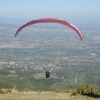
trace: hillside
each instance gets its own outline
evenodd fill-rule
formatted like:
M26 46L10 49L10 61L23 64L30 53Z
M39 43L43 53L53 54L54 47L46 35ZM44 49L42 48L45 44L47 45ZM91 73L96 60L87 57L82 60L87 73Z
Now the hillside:
M61 93L47 92L13 92L15 93L1 94L0 95L0 100L98 100L98 98L94 98L86 96L79 95L75 96L70 96L70 93Z

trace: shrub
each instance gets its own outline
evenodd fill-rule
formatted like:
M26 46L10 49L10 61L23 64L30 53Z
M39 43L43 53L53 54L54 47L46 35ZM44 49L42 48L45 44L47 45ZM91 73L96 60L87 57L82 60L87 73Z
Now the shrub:
M13 91L9 89L7 89L6 88L5 93L9 93Z
M74 96L78 94L78 93L75 89L73 92L72 90L71 96Z
M0 89L0 94L4 94L4 93L3 89Z
M79 87L78 86L77 93L84 95L94 95L98 92L97 91L93 86L89 85L83 85Z
M12 90L8 89L0 89L0 94L4 94L12 92Z
M59 93L65 93L65 90L55 90L52 92Z

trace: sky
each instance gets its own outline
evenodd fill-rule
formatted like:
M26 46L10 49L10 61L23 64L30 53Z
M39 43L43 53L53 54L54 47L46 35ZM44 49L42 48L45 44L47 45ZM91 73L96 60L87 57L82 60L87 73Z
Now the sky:
M96 21L100 21L100 0L0 0L0 17L19 18L17 19L35 19L49 17L65 19L72 20L78 20L82 21L84 20L88 21L86 20L93 21L91 20Z

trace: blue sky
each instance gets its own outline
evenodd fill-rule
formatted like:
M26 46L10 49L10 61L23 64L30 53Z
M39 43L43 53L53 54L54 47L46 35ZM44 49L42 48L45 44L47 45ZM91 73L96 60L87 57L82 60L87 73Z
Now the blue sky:
M81 20L98 20L100 21L100 0L0 0L0 17L5 17L26 19L34 19L48 17L52 17L71 20L73 19L74 20L78 19Z

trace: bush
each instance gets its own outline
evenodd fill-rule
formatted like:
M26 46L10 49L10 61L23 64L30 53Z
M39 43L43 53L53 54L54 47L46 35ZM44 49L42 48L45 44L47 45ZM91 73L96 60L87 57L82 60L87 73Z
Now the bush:
M93 86L89 85L83 85L79 87L78 86L77 92L78 94L87 95L94 95L98 92L97 91Z
M53 90L53 92L58 93L65 93L65 90Z
M71 96L74 96L78 94L78 93L75 89L73 92L72 90Z
M9 89L7 89L6 88L5 93L9 93L13 91Z
M12 90L8 89L0 89L0 94L4 94L12 92Z
M4 93L3 89L0 89L0 94L4 94Z

